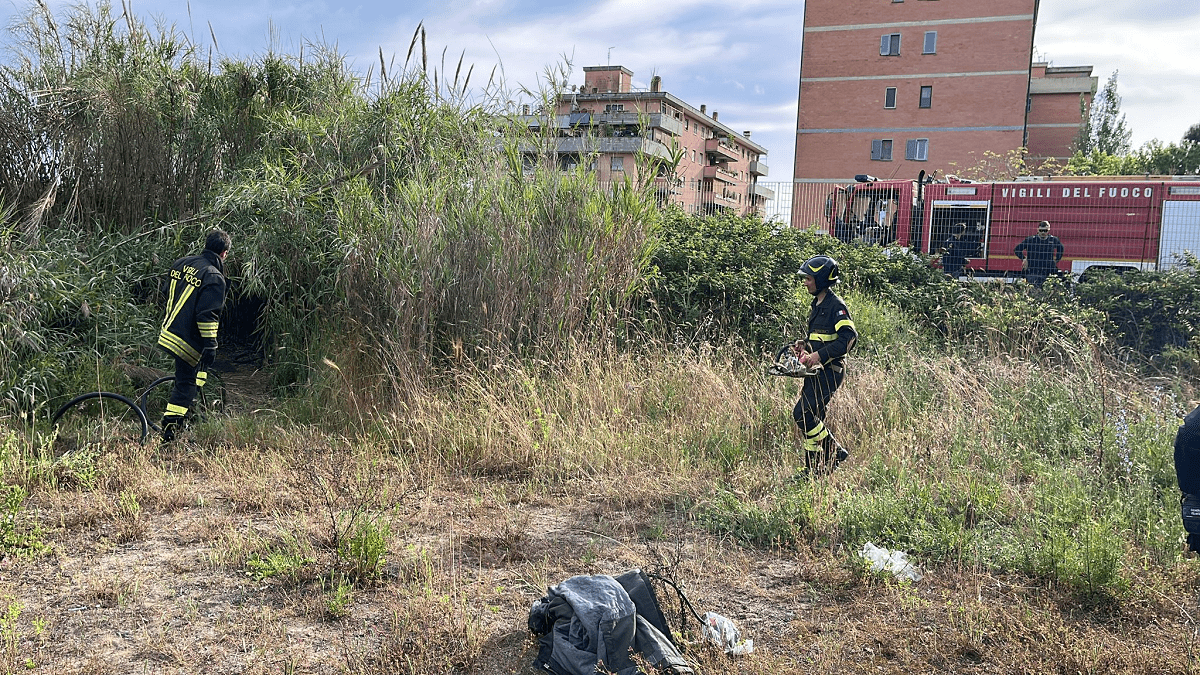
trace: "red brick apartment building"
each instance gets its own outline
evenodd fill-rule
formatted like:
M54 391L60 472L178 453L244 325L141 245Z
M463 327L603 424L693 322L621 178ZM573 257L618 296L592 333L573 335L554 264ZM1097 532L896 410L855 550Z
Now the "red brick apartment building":
M1043 62L1032 63L1029 96L1029 112L1027 118L1027 161L1030 166L1038 167L1052 160L1062 166L1070 157L1083 120L1082 111L1089 110L1098 85L1098 78L1092 75L1092 66L1055 67Z
M801 183L850 181L859 173L884 178L915 178L919 173L947 175L977 165L989 151L1002 156L1027 145L1033 158L1066 157L1079 127L1081 94L1089 104L1096 85L1089 68L1054 68L1031 63L1038 0L806 0L794 175L797 192L792 201L792 224L805 227L812 218L800 193Z
M621 66L585 66L583 85L561 95L554 115L553 144L559 167L565 171L584 164L602 183L638 178L638 153L670 160L673 151L683 153L674 180L664 176L655 179L661 201L678 205L692 213L734 212L742 215L761 210L765 201L774 197L773 191L758 185L758 179L769 172L764 160L767 150L750 139L751 131L737 132L719 121L719 111L708 113L705 104L695 108L661 89L661 79L653 77L649 90L635 90L632 86L633 71ZM526 122L537 129L547 118L527 115Z

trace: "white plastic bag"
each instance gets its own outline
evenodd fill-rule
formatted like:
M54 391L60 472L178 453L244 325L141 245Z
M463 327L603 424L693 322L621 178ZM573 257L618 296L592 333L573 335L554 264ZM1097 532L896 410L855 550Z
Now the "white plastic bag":
M702 633L705 638L719 647L727 654L736 656L750 654L753 650L753 639L740 640L740 634L734 623L729 619L713 612L707 612L702 616L703 622Z
M868 561L872 571L888 571L896 578L901 580L920 581L924 575L914 566L910 563L905 552L898 550L893 551L885 548L877 547L871 542L866 542L859 555Z

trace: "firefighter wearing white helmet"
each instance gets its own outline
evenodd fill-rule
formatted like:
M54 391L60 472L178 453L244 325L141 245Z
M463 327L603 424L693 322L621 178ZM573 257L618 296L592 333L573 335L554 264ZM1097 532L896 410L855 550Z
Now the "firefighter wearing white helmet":
M810 368L818 368L815 375L805 378L800 398L793 411L793 416L804 436L805 472L830 471L849 456L848 451L836 441L824 424L828 402L843 380L845 371L844 358L856 342L858 336L855 325L846 305L830 288L840 280L840 270L837 261L827 255L817 255L804 262L800 269L806 289L813 297L806 338L795 341L793 349L802 363Z

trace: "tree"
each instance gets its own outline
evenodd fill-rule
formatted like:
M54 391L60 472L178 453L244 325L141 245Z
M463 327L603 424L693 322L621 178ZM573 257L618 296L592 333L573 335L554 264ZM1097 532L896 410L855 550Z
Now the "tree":
M1080 115L1080 126L1074 144L1074 155L1090 155L1094 149L1094 145L1092 139L1092 127L1088 101L1085 96L1081 94L1079 99Z
M1125 115L1120 112L1121 99L1117 91L1118 71L1114 71L1099 94L1094 99L1090 115L1091 144L1087 150L1096 150L1104 154L1115 155L1123 155L1129 152L1132 133L1126 123Z
M1189 128L1183 137L1183 141L1189 141L1197 143L1200 143L1200 123L1197 123Z

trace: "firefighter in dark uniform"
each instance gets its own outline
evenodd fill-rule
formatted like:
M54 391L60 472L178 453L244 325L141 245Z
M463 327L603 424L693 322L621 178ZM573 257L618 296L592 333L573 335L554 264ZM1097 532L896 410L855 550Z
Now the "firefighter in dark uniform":
M175 365L174 383L161 424L163 442L170 442L176 438L183 420L194 400L198 389L204 385L208 370L215 360L219 322L226 294L226 281L222 267L232 244L229 235L219 229L208 234L204 251L199 255L184 257L173 264L164 283L167 300L166 314L158 339L158 345L174 357Z
M830 471L849 456L848 451L836 441L824 424L828 402L844 379L844 357L854 345L858 336L855 325L845 304L830 288L841 278L838 263L830 256L818 255L807 260L800 269L807 290L813 297L806 339L797 340L793 348L802 363L811 368L821 365L816 374L805 378L800 397L793 411L793 416L803 435L806 467L804 473L810 475L816 472Z
M1183 524L1187 533L1187 545L1191 551L1200 551L1200 407L1196 407L1186 416L1182 425L1177 432L1174 445L1174 460L1178 485L1182 494L1181 499Z
M1014 248L1014 253L1021 261L1027 281L1040 288L1047 278L1058 271L1058 264L1064 253L1064 246L1057 237L1050 234L1050 222L1042 221L1038 224L1037 235L1030 235Z

